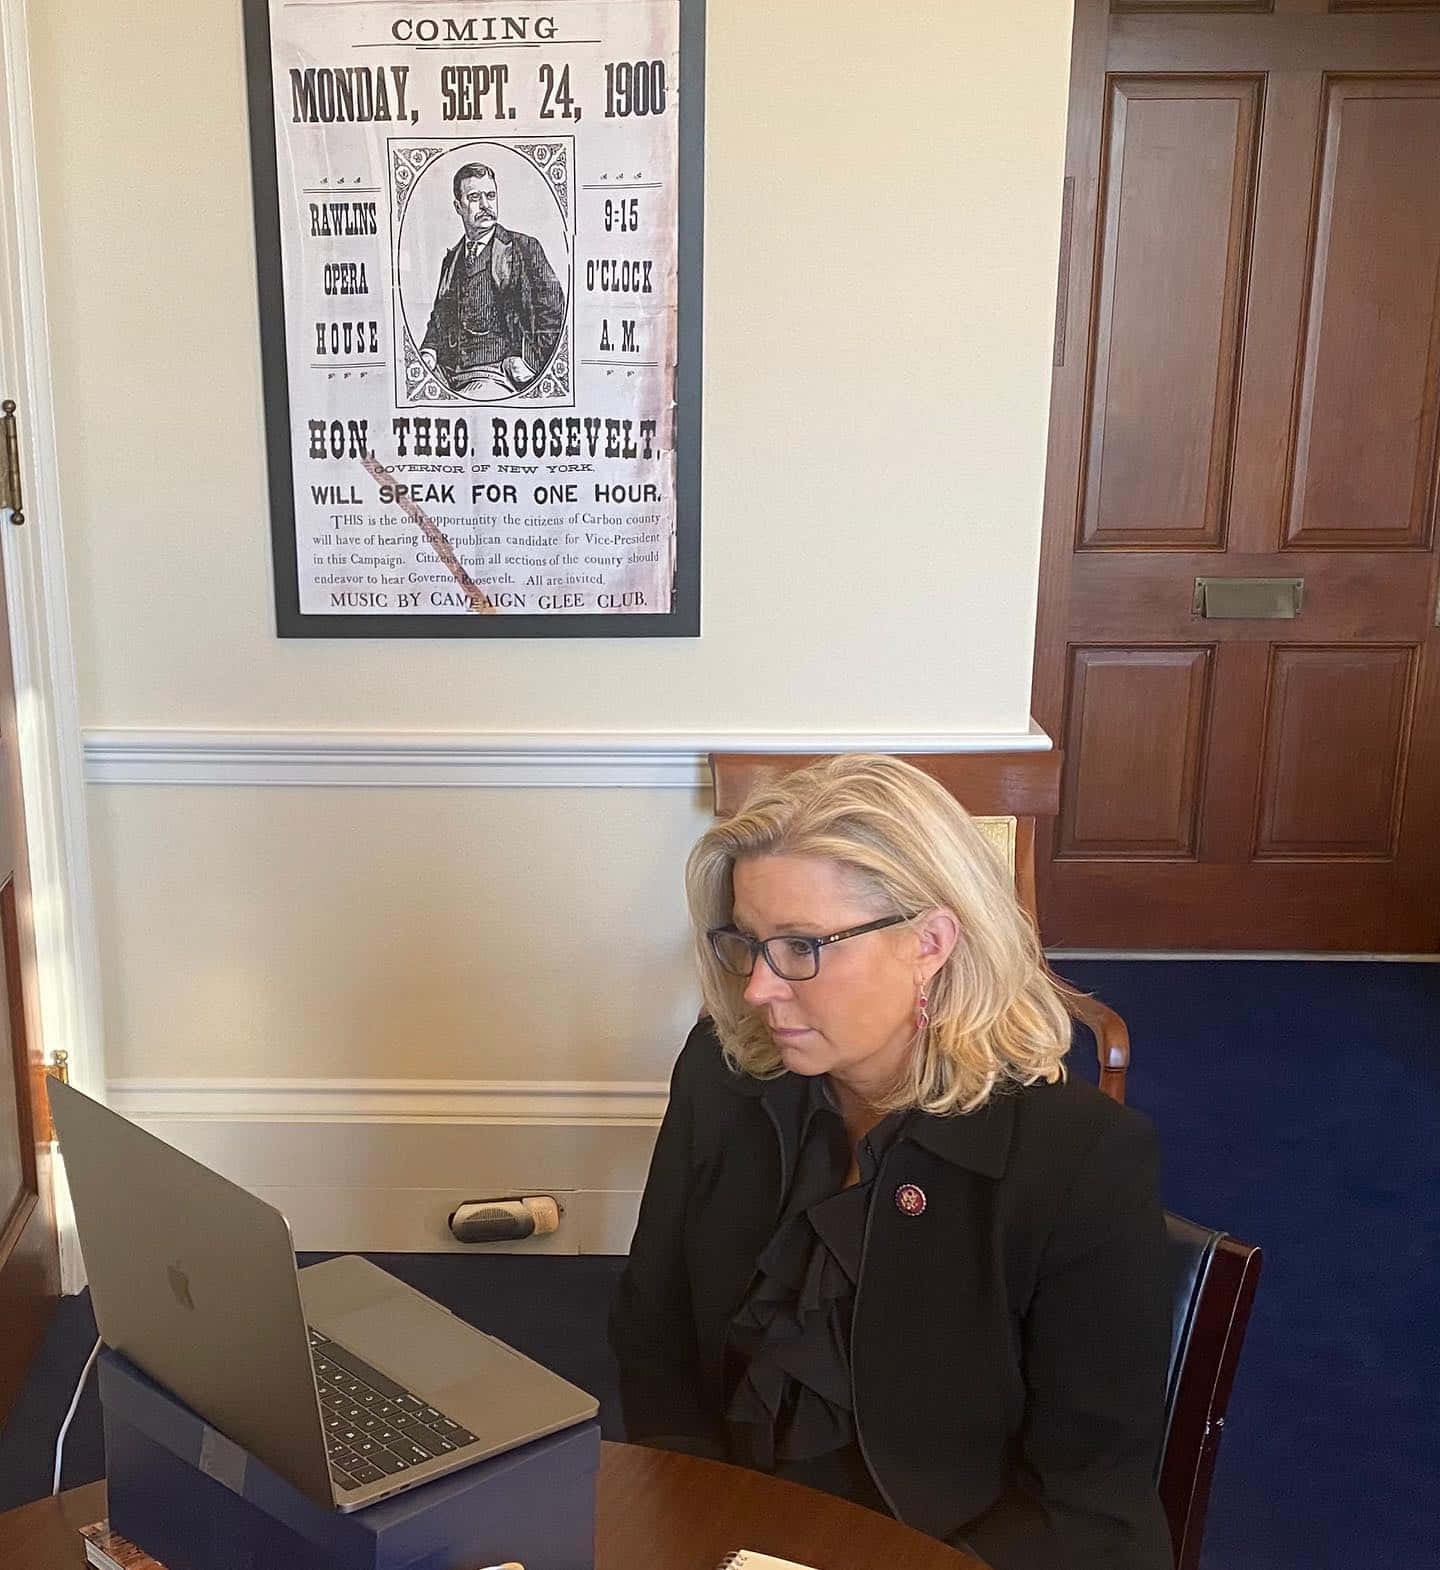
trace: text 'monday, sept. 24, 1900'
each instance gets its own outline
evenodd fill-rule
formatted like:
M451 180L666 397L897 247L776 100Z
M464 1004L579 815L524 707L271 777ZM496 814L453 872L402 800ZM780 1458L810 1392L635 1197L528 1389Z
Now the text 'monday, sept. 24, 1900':
M279 630L298 636L693 632L698 519L686 517L686 423L678 372L682 354L681 0L555 0L532 9L495 0L250 0L250 68ZM262 104L268 109L274 140L254 133Z

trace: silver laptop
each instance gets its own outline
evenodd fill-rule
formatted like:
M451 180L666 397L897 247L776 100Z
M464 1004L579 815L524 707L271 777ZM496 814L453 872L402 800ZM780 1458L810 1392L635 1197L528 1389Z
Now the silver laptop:
M358 1256L341 1256L297 1271L288 1221L279 1211L78 1091L53 1079L49 1086L98 1326L104 1341L170 1390L212 1426L317 1502L347 1512L595 1416L599 1403L592 1397Z

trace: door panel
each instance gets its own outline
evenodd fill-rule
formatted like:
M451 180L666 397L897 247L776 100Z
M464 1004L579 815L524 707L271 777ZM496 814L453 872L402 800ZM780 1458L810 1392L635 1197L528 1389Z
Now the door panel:
M1255 857L1350 857L1389 860L1395 855L1417 650L1283 647L1274 650L1262 777L1262 802Z
M1038 842L1041 919L1047 943L1082 947L1440 951L1440 629L1436 515L1440 418L1440 6L1332 14L1324 0L1275 0L1274 8L1077 1L1067 173L1074 193L1064 343L1054 376L1033 701L1036 717L1067 751L1060 816ZM1197 579L1302 579L1301 595L1238 609L1197 598Z
M1433 537L1436 470L1437 371L1440 367L1440 179L1440 76L1426 80L1327 79L1324 92L1325 128L1300 390L1286 543L1299 546L1425 547Z
M1089 419L1090 433L1081 538L1082 546L1201 546L1222 544L1238 367L1239 324L1244 308L1262 84L1260 78L1112 79L1103 181L1103 234Z
M1213 649L1073 649L1071 707L1064 735L1065 765L1057 856L1190 857L1195 853ZM1135 734L1136 716L1147 716L1143 734Z

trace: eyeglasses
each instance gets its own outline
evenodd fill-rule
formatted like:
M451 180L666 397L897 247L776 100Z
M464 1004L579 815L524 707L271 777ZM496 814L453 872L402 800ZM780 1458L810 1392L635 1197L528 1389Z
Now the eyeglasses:
M729 973L746 978L752 974L757 957L762 955L775 976L790 981L812 980L818 973L821 949L832 944L899 924L912 919L907 915L893 915L822 937L782 934L763 940L750 938L732 926L708 930L707 938L718 962Z

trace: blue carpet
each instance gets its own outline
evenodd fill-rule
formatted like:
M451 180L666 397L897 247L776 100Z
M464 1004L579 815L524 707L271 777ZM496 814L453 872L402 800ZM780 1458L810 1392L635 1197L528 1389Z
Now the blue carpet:
M1436 1482L1440 1455L1440 965L1274 962L1069 962L1056 968L1121 1011L1131 1029L1134 1058L1126 1099L1155 1119L1165 1152L1167 1207L1262 1246L1265 1261L1219 1457L1205 1537L1205 1570L1351 1570L1436 1563Z
M1204 1570L1354 1570L1434 1564L1436 1478L1440 1462L1440 966L1339 963L1070 961L1057 968L1116 1007L1130 1024L1135 1052L1128 1099L1156 1119L1166 1156L1165 1199L1170 1208L1263 1246L1265 1263L1219 1460L1205 1536ZM376 1262L600 1396L606 1437L620 1437L613 1369L604 1345L604 1310L620 1262L613 1259L379 1255ZM63 1301L0 1443L0 1509L47 1493L54 1436L94 1333L88 1295ZM104 1470L93 1382L78 1412L66 1451L65 1486L97 1478ZM1075 1054L1075 1071L1095 1075L1089 1046Z

